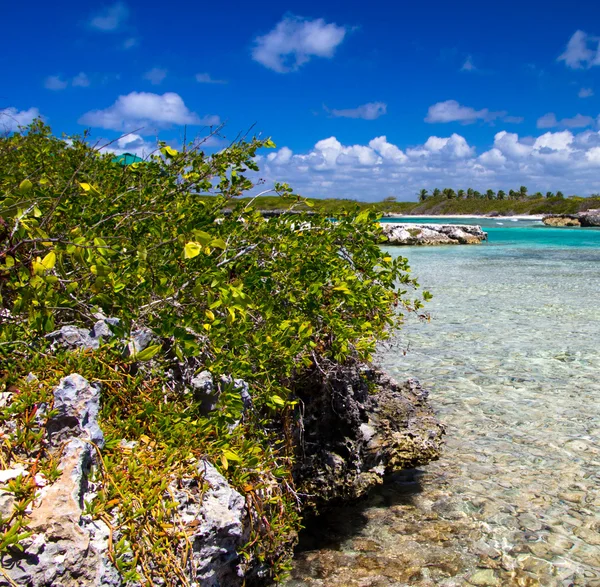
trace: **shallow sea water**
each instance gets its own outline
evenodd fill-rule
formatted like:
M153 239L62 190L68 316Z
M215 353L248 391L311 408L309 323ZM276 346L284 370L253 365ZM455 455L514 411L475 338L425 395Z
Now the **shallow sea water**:
M457 586L461 585L574 586L600 587L600 230L547 228L538 223L486 220L469 221L489 227L489 242L480 246L421 248L389 248L390 252L407 256L422 286L435 294L427 309L431 315L430 323L410 319L401 333L379 352L378 362L399 380L416 376L430 392L430 402L448 430L442 459L421 469L401 472L361 503L334 510L306 525L288 586Z

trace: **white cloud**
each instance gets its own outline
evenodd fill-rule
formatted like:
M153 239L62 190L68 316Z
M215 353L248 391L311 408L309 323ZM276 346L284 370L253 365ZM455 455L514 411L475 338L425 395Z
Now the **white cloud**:
M345 197L366 200L380 200L389 195L394 195L402 199L414 199L418 190L424 187L430 190L436 187L473 188L483 192L488 189L517 189L521 185L528 185L530 192L556 190L584 195L600 191L600 132L589 130L576 134L569 130L546 132L537 137L524 137L503 131L497 133L490 148L480 154L462 136L455 133L448 137L430 137L422 144L403 149L388 141L386 137L377 137L365 144L345 145L334 136L317 142L308 152L296 153L285 147L260 159L260 176L270 181L288 181L297 192L309 196Z
M252 52L253 59L268 68L279 73L285 73L296 70L314 57L332 58L336 48L343 41L347 31L345 27L331 23L327 23L322 19L310 20L295 16L287 16L275 26L275 28L265 35L256 38Z
M195 77L197 82L199 83L212 84L226 84L227 82L226 80L214 79L207 73L198 73Z
M564 61L567 66L574 69L586 69L596 65L600 65L600 38L595 36L589 35L583 31L577 30L572 36L568 43L564 53L558 57L558 61Z
M54 76L49 76L45 79L44 83L44 87L50 90L57 91L65 89L68 85L68 81L63 79L58 75L52 75Z
M80 72L79 74L74 77L72 81L72 85L75 87L89 87L90 85L90 81L88 77L84 72Z
M91 19L90 24L91 27L100 31L107 32L114 31L120 28L127 19L129 15L129 10L126 4L122 2L116 2L116 3L106 8Z
M387 104L380 102L375 102L369 103L357 107L353 109L325 109L334 117L339 117L369 120L374 120L387 113Z
M594 120L592 117L579 114L571 118L564 118L559 121L554 113L548 113L538 119L537 124L537 128L543 129L546 128L560 127L575 128L583 128L594 124Z
M591 97L595 94L594 93L593 89L589 88L582 88L579 90L578 97L581 98L586 98Z
M131 38L128 38L123 41L122 48L126 50L130 49L138 45L140 40L134 37L129 37Z
M0 133L6 133L16 131L21 126L27 126L36 118L40 117L40 113L38 109L33 107L26 110L20 111L13 107L7 107L9 108L0 109Z
M144 74L143 78L149 81L153 85L160 85L167 75L167 70L165 69L155 67L148 71Z
M125 132L140 129L138 132L152 133L152 127L168 127L172 125L217 125L220 121L218 116L206 116L201 118L195 113L189 110L182 99L178 94L169 92L162 95L145 92L131 92L130 94L119 97L113 105L103 110L96 110L88 112L79 119L80 124Z
M481 110L475 110L474 108L461 105L455 100L449 100L437 103L429 107L427 116L424 120L429 123L440 123L459 122L462 124L471 124L479 121L490 122L506 115L505 111L494 112L490 111L486 108Z
M473 63L471 55L468 55L466 59L461 68L461 71L466 71L468 72L477 71L477 67Z
M156 151L158 146L156 141L147 141L141 136L134 133L130 133L119 138L115 141L100 149L101 151L106 152L113 153L116 155L120 155L124 153L130 153L138 156L144 158Z

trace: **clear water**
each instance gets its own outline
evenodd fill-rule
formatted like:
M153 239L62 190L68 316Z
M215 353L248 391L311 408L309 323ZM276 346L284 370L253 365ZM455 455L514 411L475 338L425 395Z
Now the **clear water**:
M480 246L388 248L391 253L407 256L422 285L434 294L428 323L411 320L393 342L380 350L379 362L399 380L414 375L430 390L432 405L447 428L447 443L441 460L416 471L402 472L360 504L337 509L322 517L304 533L289 585L298 586L387 586L416 585L600 586L600 230L543 227L542 223L491 219L430 220L434 222L459 222L485 225L490 241Z

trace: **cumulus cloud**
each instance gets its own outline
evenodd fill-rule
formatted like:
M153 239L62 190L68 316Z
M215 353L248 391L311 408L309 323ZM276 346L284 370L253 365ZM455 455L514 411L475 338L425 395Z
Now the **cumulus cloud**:
M71 79L56 75L48 76L44 81L44 87L49 90L58 91L66 89L70 84L74 87L89 87L91 82L89 78L85 72L81 72Z
M471 72L473 71L477 71L477 67L474 64L471 55L468 55L466 59L461 67L461 71Z
M39 109L32 107L27 110L22 110L20 111L13 107L7 107L9 108L0 109L0 134L8 133L16 131L21 126L27 126L36 118L40 117Z
M571 128L583 128L594 124L594 120L592 117L579 114L571 118L564 118L559 121L554 113L548 113L538 119L537 124L537 128L543 129L546 128L562 127Z
M279 73L284 73L295 71L314 57L332 58L336 49L343 41L347 31L345 27L330 23L326 23L324 19L311 20L295 16L286 16L268 33L255 39L252 54L253 59L268 68Z
M129 9L125 3L121 2L116 2L116 3L106 8L90 19L90 26L95 29L104 32L109 32L117 30L122 26L129 16Z
M143 78L150 82L153 85L160 85L167 75L167 70L165 69L155 67L148 71L144 74Z
M575 135L571 130L544 133L537 137L524 137L503 130L495 135L493 143L488 149L480 153L460 135L456 133L448 137L431 136L422 144L403 149L389 141L385 136L375 137L366 144L344 144L334 136L319 141L307 152L295 153L286 146L259 160L260 176L270 181L288 181L298 192L308 196L346 197L367 200L380 200L391 194L403 199L414 199L419 189L441 187L465 188L470 186L480 191L517 188L521 185L527 185L533 191L561 190L567 193L587 194L600 191L600 132L588 130Z
M429 107L425 121L429 123L441 123L458 122L462 124L471 124L479 121L490 122L506 115L505 111L492 112L486 108L479 110L459 104L456 100L449 100L437 103Z
M577 30L571 37L563 54L558 57L558 61L564 61L567 66L573 69L587 69L600 64L600 37L589 35L585 32L581 30Z
M215 79L211 77L208 73L198 73L195 77L197 82L199 83L212 84L225 84L228 82L225 80Z
M210 116L200 117L195 113L189 110L182 99L178 94L169 92L162 95L145 92L132 92L127 95L120 96L113 105L105 109L87 112L79 120L79 124L119 131L129 131L139 129L139 132L152 132L151 127L169 127L173 125L217 125L220 121L218 116Z
M374 102L362 105L352 109L325 109L334 117L338 117L369 120L374 120L387 113L387 105L382 102Z
M589 88L581 88L578 93L578 97L581 98L586 98L591 97L595 94L594 93L593 89Z
M44 87L50 90L57 91L65 89L68 85L68 81L64 80L58 75L52 75L54 76L49 76L45 79L44 83Z
M79 74L74 77L72 81L72 85L75 87L89 87L90 85L90 81L88 77L85 72L80 72Z
M100 149L103 152L113 153L116 155L120 155L124 153L130 153L143 158L147 157L157 150L157 141L147 141L141 136L135 133L131 133L121 137L115 141Z

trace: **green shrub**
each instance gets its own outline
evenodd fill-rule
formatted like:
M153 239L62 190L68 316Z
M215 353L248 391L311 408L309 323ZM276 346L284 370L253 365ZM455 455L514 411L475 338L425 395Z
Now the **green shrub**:
M402 320L403 311L419 310L422 302L408 298L408 291L416 285L403 258L393 259L380 249L381 233L374 210L340 214L334 223L324 215L285 215L266 220L243 195L251 189L257 150L274 146L270 139L239 142L209 157L194 143L177 152L165 144L144 162L122 166L90 147L83 136L64 141L51 135L50 129L38 121L21 133L0 139L0 358L4 388L23 384L27 372L34 371L44 382L45 396L62 376L76 370L88 378L104 381L102 423L108 441L103 456L104 489L90 511L105 518L118 504L123 520L124 541L115 546L111 555L124 574L133 577L136 571L122 549L132 548L141 567L149 561L167 584L179 584L182 575L175 559L164 554L178 537L166 532L174 507L161 500L166 479L194 474L189 464L206 455L261 514L246 552L273 566L275 575L286 568L286 542L298 527L298 507L290 473L293 448L288 434L294 409L294 381L305 372L317 371L334 362L370 359L377 341ZM245 379L250 385L254 411L237 427L242 408L238 393L223 393L216 411L204 418L195 402L169 388L164 371L176 361L198 370ZM115 340L97 354L47 356L43 335L65 324L93 325L99 315L120 319ZM130 359L121 358L121 341L137 328L148 327L156 334L156 343ZM274 186L281 204L307 210L312 203L298 198L286 184ZM139 450L125 458L118 445L121 438L139 441ZM131 363L153 360L144 378L136 375ZM23 454L3 453L4 461L32 459L35 449Z

